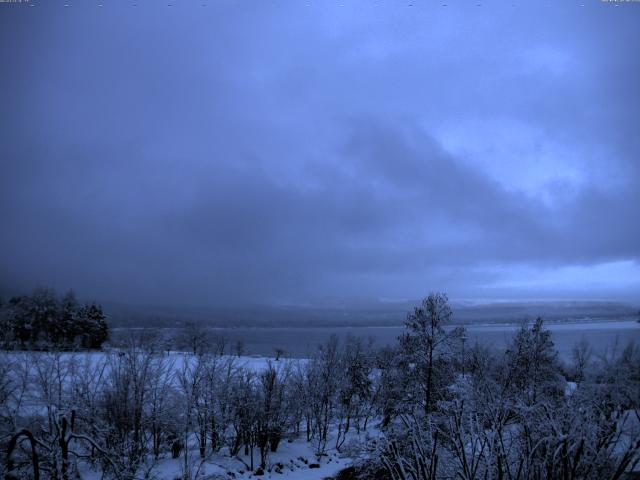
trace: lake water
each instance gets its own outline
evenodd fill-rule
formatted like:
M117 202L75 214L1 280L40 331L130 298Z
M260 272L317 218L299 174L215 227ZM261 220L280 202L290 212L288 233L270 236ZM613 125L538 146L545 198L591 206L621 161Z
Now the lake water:
M244 341L245 353L266 356L273 356L275 349L280 348L293 357L307 357L317 349L318 345L327 341L333 333L343 338L350 334L363 337L371 337L377 346L393 344L404 330L402 326L393 327L361 327L327 328L317 327L255 328L220 328L215 331L227 337L231 346L238 340ZM571 358L571 350L576 343L583 339L588 340L596 353L613 348L617 344L621 349L631 341L640 342L640 323L633 321L603 321L592 322L556 324L550 323L545 325L552 333L552 337L561 357L565 359ZM467 345L472 345L476 342L503 349L518 329L519 325L489 325L466 325L468 338Z

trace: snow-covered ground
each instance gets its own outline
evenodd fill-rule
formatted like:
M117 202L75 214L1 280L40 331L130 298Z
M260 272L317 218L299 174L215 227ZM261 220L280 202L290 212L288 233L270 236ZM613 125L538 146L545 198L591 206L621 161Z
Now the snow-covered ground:
M105 375L110 366L109 358L118 355L119 349L100 351L68 352L0 351L0 362L10 360L15 365L23 367L22 370L29 370L32 381L28 381L28 387L20 397L20 404L19 415L32 415L45 412L42 397L41 388L34 379L38 377L36 363L41 359L56 357L62 365L76 364L75 370L83 370L97 377ZM241 369L257 373L264 371L271 364L275 369L290 368L295 368L300 364L306 363L308 359L278 359L256 356L234 356L227 355L214 357L216 361L222 364L232 363L234 369ZM185 366L194 365L197 360L196 356L187 352L170 351L158 353L166 361L167 369L164 374L170 377L169 383L176 387L178 383L178 376ZM63 382L71 382L71 376L67 367L62 367ZM21 369L15 367L12 373L16 375L21 375Z
M287 365L293 367L298 364L307 362L307 359L298 359L282 358L278 360L268 357L256 356L239 356L225 355L214 357L220 362L233 362L234 367L241 368L258 373L265 370L270 364L277 368L283 367ZM120 350L116 349L108 350L100 351L66 352L56 353L63 362L68 360L75 359L78 363L87 368L96 367L100 362L105 360L109 355L117 355ZM174 371L179 371L184 367L186 362L192 363L196 361L196 356L188 352L171 351L169 352L160 352L172 366ZM34 358L55 355L49 352L25 351L6 351L0 353L0 362L3 354L13 360L32 362Z
M251 467L251 455L244 455L244 449L236 456L229 456L226 446L216 454L208 453L204 460L200 459L195 437L190 440L188 462L192 479L228 479L275 478L309 480L318 480L332 477L366 453L378 435L374 428L369 428L368 432L357 434L353 429L339 453L335 448L335 432L330 433L325 454L320 457L316 456L314 443L306 441L305 431L301 432L298 438L283 438L276 453L270 451L265 470L259 469L260 455L258 448L253 448L253 470ZM61 363L72 363L89 372L93 369L109 368L108 356L118 357L118 350L98 352L65 352L56 354L43 352L1 352L0 361L9 359L26 367L33 377L37 377L36 366L38 359L57 357ZM280 359L252 356L224 356L215 358L220 362L232 362L234 366L258 373L266 369L270 364L279 369L287 367L293 368L308 361L307 359ZM150 479L167 480L183 478L185 467L184 453L174 460L168 452L157 461L152 460L140 471L148 471ZM18 415L24 418L33 415L46 415L46 408L41 397L42 393L33 380L22 396ZM177 376L184 367L196 362L196 356L189 353L172 351L161 353L170 367L166 374ZM102 473L85 464L80 464L82 479L102 479ZM19 368L13 372L19 376Z
M230 457L222 452L216 455L210 455L203 462L198 456L197 448L193 447L190 452L190 459L189 463L193 479L247 479L251 478L305 480L319 480L329 478L336 475L340 471L353 463L354 457L349 454L340 454L333 449L328 449L327 454L319 459L314 453L312 444L307 442L302 437L289 442L285 441L279 446L277 453L270 453L266 467L262 473L259 468L259 452L254 448L254 470L250 469L250 456L240 455L236 457ZM164 458L149 466L150 477L160 480L172 480L182 477L184 470L184 457L176 459ZM82 477L87 480L100 478L101 473L85 467L82 471ZM359 440L363 443L369 440L363 434Z

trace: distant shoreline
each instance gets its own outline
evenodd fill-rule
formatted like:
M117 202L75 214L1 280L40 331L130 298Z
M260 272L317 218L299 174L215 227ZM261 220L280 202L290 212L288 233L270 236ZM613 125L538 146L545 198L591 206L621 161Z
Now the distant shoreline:
M209 324L203 321L201 325L211 330L221 331L250 329L263 330L275 330L279 329L294 330L321 329L357 329L361 328L372 329L387 329L404 328L404 323L382 325L378 323L364 323L338 325L330 321L327 325L319 325L315 322L311 325L306 325L301 322L288 325L272 324L263 324L228 326ZM640 323L636 318L628 316L627 317L609 318L588 317L584 318L554 319L545 320L544 324L550 328L561 326L580 325L595 325L602 324L610 327L617 323L624 324L626 328L631 324L637 324L640 329ZM492 328L519 328L523 322L531 323L533 318L506 322L502 320L493 322L484 320L480 322L452 322L448 327L464 327L468 329ZM170 330L183 328L183 325L169 326L120 326L112 327L111 331L136 330Z

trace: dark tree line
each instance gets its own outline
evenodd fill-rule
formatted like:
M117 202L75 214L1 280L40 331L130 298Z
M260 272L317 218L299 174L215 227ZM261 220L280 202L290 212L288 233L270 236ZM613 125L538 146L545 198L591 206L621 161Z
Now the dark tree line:
M15 296L5 303L0 303L0 341L5 349L33 349L42 350L54 348L99 349L108 337L108 327L105 316L100 306L95 304L79 304L72 291L62 296L57 296L54 291L47 289L37 289L30 295Z

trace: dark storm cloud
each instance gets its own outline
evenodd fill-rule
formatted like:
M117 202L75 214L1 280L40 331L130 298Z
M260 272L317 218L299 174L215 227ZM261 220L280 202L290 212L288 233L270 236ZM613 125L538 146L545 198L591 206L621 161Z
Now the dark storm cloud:
M640 61L630 47L638 41L640 10L605 5L517 7L422 7L283 3L247 5L223 2L203 7L193 4L133 8L124 4L64 7L58 3L26 8L1 7L0 56L5 73L0 77L2 143L0 281L5 292L47 285L105 299L145 302L213 304L418 296L432 289L445 289L458 297L517 296L524 292L501 286L521 275L531 278L530 291L545 292L547 274L566 282L553 293L570 296L574 280L589 297L584 277L623 271L622 280L596 285L606 293L631 297L639 292L640 227L638 223L640 136L636 135L640 112Z

